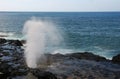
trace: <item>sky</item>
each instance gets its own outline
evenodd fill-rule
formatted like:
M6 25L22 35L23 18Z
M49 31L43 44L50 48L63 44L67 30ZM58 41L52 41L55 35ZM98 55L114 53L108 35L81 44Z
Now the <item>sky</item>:
M120 11L120 0L0 0L0 11L40 11L47 12L51 11L49 12L55 12L53 11L58 12L83 12L90 11L88 12L95 11Z

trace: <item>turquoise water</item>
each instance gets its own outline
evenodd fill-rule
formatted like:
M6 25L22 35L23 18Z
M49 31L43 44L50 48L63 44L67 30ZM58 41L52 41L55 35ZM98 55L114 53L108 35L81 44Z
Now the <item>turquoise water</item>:
M64 42L65 45L58 46L55 52L68 53L72 52L85 51L89 51L99 55L106 56L104 57L110 58L115 55L120 54L120 13L118 12L78 12L64 13L66 12L0 12L0 37L4 37L10 39L24 39L22 34L22 30L24 23L32 17L35 17L41 19L46 19L50 20L55 23L60 30L62 30L63 34Z

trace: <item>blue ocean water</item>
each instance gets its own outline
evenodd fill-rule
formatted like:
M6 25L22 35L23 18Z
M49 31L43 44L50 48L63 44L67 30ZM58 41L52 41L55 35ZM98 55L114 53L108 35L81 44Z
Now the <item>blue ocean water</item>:
M0 12L0 37L5 37L11 39L23 39L22 31L24 23L32 17L36 17L42 19L48 19L55 23L59 29L61 29L64 35L63 36L65 45L61 46L58 47L58 50L54 51L57 52L66 53L83 51L87 51L92 52L96 54L110 58L114 56L115 55L120 54L120 12Z

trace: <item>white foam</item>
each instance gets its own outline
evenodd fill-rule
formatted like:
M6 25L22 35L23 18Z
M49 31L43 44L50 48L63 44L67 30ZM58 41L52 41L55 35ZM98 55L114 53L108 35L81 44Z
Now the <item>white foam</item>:
M15 33L7 32L0 32L0 37L4 37L13 36L14 34Z
M54 50L52 54L57 54L58 53L63 54L74 53L75 51L71 49L56 49L58 50Z

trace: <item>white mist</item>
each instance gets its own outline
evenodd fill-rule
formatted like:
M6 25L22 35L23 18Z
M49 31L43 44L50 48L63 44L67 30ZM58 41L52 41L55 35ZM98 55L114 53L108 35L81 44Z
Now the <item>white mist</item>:
M47 46L59 45L61 43L62 39L62 37L59 30L58 30L52 22L45 20L41 20L34 18L35 19L28 20L24 25L23 32L25 36L26 40L25 56L27 65L28 65L28 67L32 68L36 68L37 66L37 62L41 61L38 59L42 58L40 57L43 56L45 51L46 51Z

